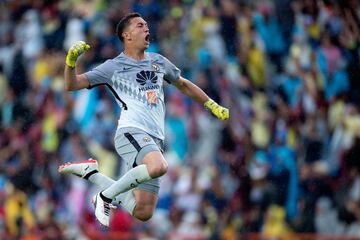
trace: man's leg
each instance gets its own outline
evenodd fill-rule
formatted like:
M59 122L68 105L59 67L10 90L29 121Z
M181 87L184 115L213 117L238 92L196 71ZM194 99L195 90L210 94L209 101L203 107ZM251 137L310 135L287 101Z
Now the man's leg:
M128 211L132 215L140 220L145 221L151 218L157 202L157 195L156 195L158 184L155 180L143 186L138 190L130 191L123 193L119 194L114 198L114 202L118 203ZM67 163L60 166L58 170L61 173L66 173L75 175L83 178L99 186L103 190L111 186L115 181L103 174L98 171L98 165L97 161L93 159L91 159L84 161L71 163ZM143 163L147 164L152 169L156 169L157 163L162 161L166 168L167 164L165 160L162 156L162 154L155 151L156 152L151 152L146 155L143 160ZM161 160L155 158L160 156Z
M163 175L167 172L168 165L166 161L160 151L153 151L146 154L143 159L142 164L131 169L118 180L113 184L102 192L101 195L107 198L112 200L119 194L134 188L140 184L148 181L152 179L157 178Z
M133 211L133 216L141 221L145 221L149 220L152 216L157 204L158 198L157 194L159 187L159 179L155 179L141 185L137 189L133 190L134 195L135 197L136 205ZM142 163L146 165L150 168L156 168L159 162L164 165L163 167L167 168L168 166L166 161L163 156L160 152L154 151L156 152L150 152L146 154L142 162Z
M87 160L78 162L68 163L62 164L58 169L59 172L65 174L63 173L71 174L75 175L91 182L99 186L101 190L103 190L111 186L116 181L99 172L98 167L98 162L94 159L89 159ZM130 191L120 194L115 197L114 202L118 203L124 208L132 215L134 208L136 204L134 194Z
M138 189L134 189L133 192L135 197L136 205L133 211L133 216L138 219L142 221L146 221L150 219L151 218L156 207L156 206L158 199L157 195L154 193Z
M109 225L110 215L110 207L109 205L117 195L124 192L137 187L141 184L158 180L157 178L161 176L167 172L168 165L161 152L159 151L152 151L146 153L141 162L143 163L131 169L117 181L109 187L103 191L94 196L95 210L95 215L101 224L107 226ZM157 197L156 196L157 192L152 192L149 188L149 194L144 193L139 195L151 200L147 203L144 203L144 199L136 198L135 209L133 214L136 218L138 215L140 220L147 220L151 217L156 204ZM141 202L141 204L138 203L137 200Z

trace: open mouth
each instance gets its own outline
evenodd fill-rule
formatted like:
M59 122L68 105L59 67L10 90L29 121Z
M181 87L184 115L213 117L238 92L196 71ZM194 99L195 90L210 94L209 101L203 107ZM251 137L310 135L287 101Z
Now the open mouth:
M149 43L150 41L150 34L147 34L145 37L145 41Z

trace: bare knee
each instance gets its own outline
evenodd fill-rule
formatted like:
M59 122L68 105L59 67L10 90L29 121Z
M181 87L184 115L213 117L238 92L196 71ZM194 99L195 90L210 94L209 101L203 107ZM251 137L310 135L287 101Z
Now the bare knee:
M143 163L146 164L149 174L152 178L156 178L161 176L165 174L166 173L168 169L168 165L166 161L161 153L157 151L153 151L145 155L144 160L143 158Z
M156 178L161 176L165 174L167 174L166 173L168 169L168 165L166 161L162 161L155 164L153 164L147 165L147 166L149 173L149 174L152 178Z
M133 216L138 219L142 221L148 221L153 215L153 211L151 209L141 208L135 208L134 213L133 211Z

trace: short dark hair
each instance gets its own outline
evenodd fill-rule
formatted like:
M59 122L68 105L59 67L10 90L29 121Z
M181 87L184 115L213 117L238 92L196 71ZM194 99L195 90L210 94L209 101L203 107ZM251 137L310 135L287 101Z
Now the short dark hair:
M122 35L126 27L128 27L130 23L131 19L135 18L136 17L142 17L141 14L140 14L136 12L133 12L126 15L121 19L117 25L116 30L118 36L121 42L122 41L123 43L124 39Z

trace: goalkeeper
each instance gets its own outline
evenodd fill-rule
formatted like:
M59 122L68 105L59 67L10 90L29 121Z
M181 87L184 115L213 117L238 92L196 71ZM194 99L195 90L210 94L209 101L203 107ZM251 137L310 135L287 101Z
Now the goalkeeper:
M114 139L116 151L126 163L127 171L121 178L116 181L98 172L98 164L96 160L90 159L85 161L65 164L59 167L59 172L77 175L99 186L102 190L93 197L96 218L103 226L109 226L112 202L117 202L136 218L143 221L150 219L153 213L157 203L159 187L159 178L167 172L168 165L162 153L164 133L165 107L163 85L164 81L174 85L183 93L210 110L219 120L225 120L229 118L229 110L219 105L211 99L198 87L180 75L180 70L161 54L145 52L150 43L150 35L147 23L138 13L130 13L120 20L117 26L117 35L124 45L124 51L114 58L108 60L91 70L82 74L76 74L75 67L77 58L91 47L85 43L81 41L74 44L67 53L64 75L65 79L65 89L69 91L95 87L101 85L107 86L111 91L122 109Z

